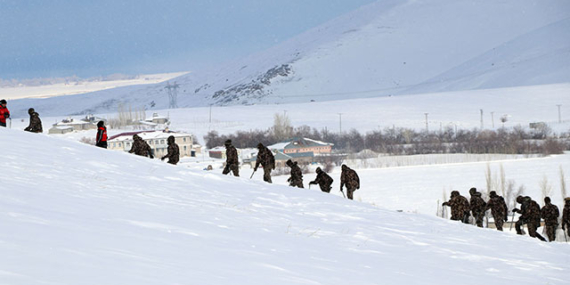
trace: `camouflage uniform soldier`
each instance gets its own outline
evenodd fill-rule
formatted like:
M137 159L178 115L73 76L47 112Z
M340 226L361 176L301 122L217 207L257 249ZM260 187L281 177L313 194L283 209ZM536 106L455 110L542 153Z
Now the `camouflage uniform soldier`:
M495 222L496 229L503 232L503 223L508 221L508 208L503 197L498 195L497 195L495 191L490 191L490 198L486 205L485 210L486 211L490 209Z
M31 107L28 111L29 116L30 114L30 119L29 126L24 129L26 131L36 133L41 133L43 132L42 123L39 117L39 114L32 108Z
M360 188L360 184L359 177L355 171L351 169L347 166L343 164L341 168L342 169L341 176L341 182L340 189L341 193L343 190L343 186L347 185L346 186L347 190L347 197L348 199L353 200L353 192Z
M567 230L567 235L569 235L570 237L570 197L566 197L568 198L565 198L565 204L563 210L562 223L562 227L563 231Z
M526 223L530 236L540 239L542 241L547 241L540 234L536 232L537 229L540 225L540 206L528 196L524 197L520 196L515 200L521 205L521 209L513 209L513 212L517 212L521 213L519 220L514 224L518 235L523 235L521 227Z
M481 197L481 193L477 192L476 188L472 187L469 191L470 195L471 195L470 202L470 209L478 227L483 227L483 219L485 212L485 208L486 204L485 202Z
M237 177L239 177L239 163L238 154L236 148L231 144L231 140L227 140L225 141L226 153L226 164L222 174L227 175L231 170L233 174L233 175Z
M259 151L257 157L256 163L254 168L254 172L255 172L260 164L262 165L264 172L264 181L269 182L267 183L272 183L271 176L271 171L276 168L275 167L275 159L273 153L266 147L261 143L259 143L257 147Z
M299 167L297 162L294 162L289 159L286 163L291 169L290 174L290 178L288 178L289 186L301 188L305 188L303 186L303 177L301 168Z
M551 200L548 196L544 198L545 206L541 210L541 216L545 222L546 233L548 238L550 242L554 241L556 237L556 230L558 226L559 208L555 205L551 204Z
M137 155L153 158L154 158L150 147L141 137L136 134L134 135L133 136L133 144L129 153L134 153Z
M328 174L323 171L322 171L320 167L319 166L316 170L317 176L315 180L311 182L309 182L309 185L314 184L318 184L323 192L329 193L332 188L331 186L333 182L333 180Z
M470 214L470 205L468 199L460 195L459 191L455 190L451 192L451 196L449 201L442 204L442 206L451 206L451 220L458 220L463 222L467 224L469 223L468 219Z
M168 158L168 163L171 164L176 165L179 161L180 154L179 151L179 147L175 142L175 137L171 135L171 136L168 137L167 142L168 146L167 150L167 154L160 159L163 160L167 158Z

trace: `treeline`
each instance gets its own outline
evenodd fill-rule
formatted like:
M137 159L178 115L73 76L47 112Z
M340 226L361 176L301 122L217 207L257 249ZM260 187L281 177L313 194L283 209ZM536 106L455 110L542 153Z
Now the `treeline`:
M522 154L558 154L570 149L568 136L560 137L552 136L550 129L532 130L526 130L521 127L510 129L502 128L498 130L456 130L449 128L435 132L418 131L405 128L387 128L383 130L376 130L363 134L354 129L340 134L304 126L295 128L291 128L286 132L289 138L294 137L305 137L334 144L334 149L341 152L354 153L367 149L380 153L384 153L392 155L406 155L444 153L472 153L476 154L487 153ZM220 135L215 131L210 131L204 138L208 148L223 146L225 140L230 139L237 148L253 148L260 142L267 146L283 141L283 132L274 127L266 130L240 131L234 134L226 135Z

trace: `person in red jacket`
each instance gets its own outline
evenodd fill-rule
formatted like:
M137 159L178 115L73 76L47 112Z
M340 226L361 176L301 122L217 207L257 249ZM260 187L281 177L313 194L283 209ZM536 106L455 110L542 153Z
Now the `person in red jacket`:
M0 101L0 126L5 127L6 127L6 120L10 117L10 113L6 106L7 105L7 101L3 99L1 100Z
M98 129L96 139L96 146L107 149L107 131L103 121L99 121L97 125Z

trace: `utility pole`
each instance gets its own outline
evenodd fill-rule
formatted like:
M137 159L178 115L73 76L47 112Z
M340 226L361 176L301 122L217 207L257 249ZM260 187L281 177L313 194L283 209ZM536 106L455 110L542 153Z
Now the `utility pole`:
M481 131L484 127L483 118L483 112L484 114L483 109L480 109L481 119L480 118L481 122Z
M425 117L426 131L427 132L429 132L428 118L428 114L430 113L424 113Z
M173 85L171 85L168 81L166 86L165 89L168 89L169 101L169 108L178 108L177 101L177 90L179 87L179 86L175 81Z
M342 134L342 114L344 113L338 113L339 117L339 126L340 134Z
M558 117L559 123L562 123L561 116L561 104L557 104L558 110Z
M492 122L492 128L494 129L495 128L494 125L494 112L491 112Z

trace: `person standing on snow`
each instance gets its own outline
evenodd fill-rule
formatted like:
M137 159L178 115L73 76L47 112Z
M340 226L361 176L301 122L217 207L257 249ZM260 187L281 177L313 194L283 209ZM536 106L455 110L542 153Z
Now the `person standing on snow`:
M7 105L7 101L3 99L1 100L0 101L0 126L2 127L6 127L6 120L10 118L10 113L6 106Z
M133 144L129 153L134 153L137 155L142 156L149 157L152 159L154 158L150 147L141 137L136 134L134 135L133 136Z
M34 108L30 108L28 111L29 116L30 114L30 119L29 126L24 129L26 131L36 133L41 133L43 132L42 123L37 112L35 112Z
M503 197L496 194L496 191L490 191L490 198L485 207L485 211L491 209L491 213L494 219L495 225L498 231L503 231L503 226L504 222L508 221L508 208L505 201Z
M567 235L570 236L570 197L564 198L565 204L563 208L562 223L562 229L563 231L567 231Z
M303 177L301 168L299 167L297 162L294 162L289 159L286 163L291 169L290 174L290 178L288 178L289 186L301 188L305 188L303 186Z
M541 210L541 217L544 219L545 223L546 234L550 242L555 241L556 235L556 230L558 226L558 218L560 214L557 206L552 204L550 197L544 197L545 206Z
M232 145L232 141L228 139L229 140L226 140L224 144L226 148L226 164L224 168L222 174L227 175L230 171L232 172L234 176L239 177L239 161L238 154L236 148Z
M521 215L519 219L515 224L517 234L522 235L522 226L526 223L530 236L539 239L542 241L547 241L536 231L540 224L541 214L539 205L529 197L518 196L516 199L517 203L521 204L521 209L514 208L512 212L519 212Z
M471 194L470 203L470 209L474 219L475 219L477 227L483 227L483 218L485 214L485 208L486 204L485 202L481 197L481 193L477 191L475 187L474 187L469 190L470 196Z
M331 186L333 182L333 179L319 167L317 167L316 171L317 175L316 179L313 181L309 182L309 185L314 184L318 184L321 189L322 192L330 193L330 191L332 188Z
M271 176L271 171L276 168L275 167L275 159L273 153L266 147L261 143L260 142L257 146L257 147L259 151L257 155L256 163L254 168L254 172L256 171L260 164L262 165L264 172L264 181L269 182L267 183L272 183Z
M348 165L343 164L341 168L342 169L341 176L341 180L340 191L343 192L343 187L346 186L347 190L347 198L351 200L353 200L353 192L360 188L360 184L359 177L356 172L347 166Z
M104 148L106 149L108 145L107 144L107 130L105 126L103 121L99 121L97 125L98 129L96 137L96 146L99 147Z
M175 142L175 137L172 135L167 138L168 149L167 147L167 154L160 159L163 160L167 158L168 158L168 163L171 164L176 165L179 161L179 155L180 157L179 151L179 147Z
M451 206L451 220L456 220L463 221L461 222L467 224L469 223L468 219L470 214L470 206L469 201L456 190L451 192L451 196L449 201L443 203L442 206Z

